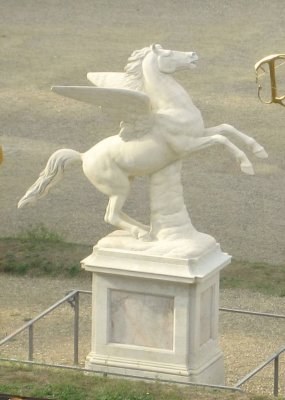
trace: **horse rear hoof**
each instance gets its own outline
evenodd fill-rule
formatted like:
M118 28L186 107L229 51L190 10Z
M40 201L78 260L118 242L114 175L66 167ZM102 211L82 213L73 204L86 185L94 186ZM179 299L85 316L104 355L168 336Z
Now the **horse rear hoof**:
M249 175L254 175L255 173L253 168L251 164L241 164L241 168L242 172L243 172Z
M138 236L138 239L145 242L152 242L154 240L150 233L148 232L146 233L145 233L141 235Z

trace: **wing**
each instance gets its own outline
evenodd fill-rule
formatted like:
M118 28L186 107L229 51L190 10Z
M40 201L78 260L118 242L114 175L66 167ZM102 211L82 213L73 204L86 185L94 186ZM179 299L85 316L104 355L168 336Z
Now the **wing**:
M87 79L91 82L96 86L103 88L120 88L131 89L129 86L127 74L126 73L116 72L89 72L87 75Z
M151 110L151 105L149 97L144 93L128 89L110 88L101 88L89 86L52 86L52 91L66 97L96 105L121 120L121 128L120 135L125 140L131 140L145 135L152 127L153 117Z
M76 100L92 104L104 108L109 109L120 116L123 120L128 119L134 119L138 115L148 115L150 112L150 100L148 96L141 92L126 89L110 88L100 88L89 86L54 86L51 90L63 96L75 99Z

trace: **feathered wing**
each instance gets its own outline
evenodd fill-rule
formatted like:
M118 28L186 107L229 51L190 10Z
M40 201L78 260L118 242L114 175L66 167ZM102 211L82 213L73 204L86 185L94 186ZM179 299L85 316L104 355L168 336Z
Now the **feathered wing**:
M98 87L105 88L120 88L131 89L128 82L128 77L126 73L116 72L89 72L87 75L87 79L93 84Z
M54 86L51 90L63 96L72 98L76 100L93 104L107 111L109 114L121 119L121 127L120 136L126 141L143 136L151 129L153 121L153 116L151 110L151 105L149 97L145 94L141 92L133 90L121 88L108 88L88 86Z
M137 78L137 76L133 74L122 72L89 72L87 75L87 79L95 85L95 86L103 88L121 88L133 90L141 92L143 91L143 86L141 80Z

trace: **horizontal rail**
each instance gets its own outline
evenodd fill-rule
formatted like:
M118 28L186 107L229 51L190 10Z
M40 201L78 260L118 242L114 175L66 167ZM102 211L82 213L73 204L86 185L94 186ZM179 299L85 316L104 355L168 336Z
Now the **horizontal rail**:
M254 376L264 368L268 365L274 360L280 356L284 351L285 353L285 346L272 355L265 361L249 373L245 376L239 381L237 383L235 386L235 387L239 387L242 385Z
M269 317L274 318L285 319L285 315L279 314L267 313L257 312L246 310L235 309L227 308L221 308L218 310L225 312L237 313L242 314L252 315L256 316Z
M84 290L79 290L73 289L75 290L72 290L68 293L61 299L48 308L31 320L9 335L4 338L0 341L0 346L4 344L22 332L26 329L27 329L36 322L44 317L50 313L55 309L65 302L73 298L77 293L92 294L92 291Z
M233 391L244 392L241 388L222 385L215 385L199 383L174 381L175 380L160 379L133 375L123 374L112 372L98 371L91 369L83 368L75 366L64 365L58 364L51 364L31 361L27 361L14 359L0 358L0 361L34 365L39 366L72 370L74 371L85 372L103 375L104 376L115 376L125 378L130 378L140 380L156 382L160 382L164 383L199 387L210 388Z
M50 313L59 306L66 301L67 301L71 298L73 298L75 294L79 292L78 290L73 290L65 296L60 300L55 303L47 309L28 322L18 329L0 341L0 346L4 344L28 328L36 322Z
M88 290L84 290L80 289L76 290L77 289L73 289L70 291L74 291L74 290L79 293L88 294L90 294L91 296L92 292L93 291Z

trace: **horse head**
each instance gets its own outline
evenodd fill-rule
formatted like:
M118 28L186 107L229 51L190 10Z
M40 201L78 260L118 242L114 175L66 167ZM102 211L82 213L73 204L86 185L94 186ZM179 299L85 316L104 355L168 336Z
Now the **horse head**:
M153 44L151 47L151 54L156 56L157 60L158 67L161 72L167 74L171 74L178 70L182 70L191 69L195 68L198 60L198 55L194 52L183 52L163 49L161 45L157 44Z

